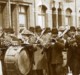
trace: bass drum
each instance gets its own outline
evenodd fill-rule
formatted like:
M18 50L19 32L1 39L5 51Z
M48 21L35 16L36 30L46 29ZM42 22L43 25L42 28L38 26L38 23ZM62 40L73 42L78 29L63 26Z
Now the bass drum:
M10 46L6 52L5 54L4 61L6 69L6 73L8 73L5 75L26 75L30 72L31 68L31 61L30 60L28 51L23 48L25 47L19 46Z

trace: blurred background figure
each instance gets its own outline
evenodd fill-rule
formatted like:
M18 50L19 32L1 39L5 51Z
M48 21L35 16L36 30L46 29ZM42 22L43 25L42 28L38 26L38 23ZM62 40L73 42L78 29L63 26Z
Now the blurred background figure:
M21 38L24 43L25 44L29 44L29 38L32 34L33 36L33 33L26 29L24 29L21 33L22 38L21 36Z
M78 36L76 36L76 28L73 26L71 26L69 31L68 32L68 36L66 44L66 48L68 49L67 54L67 64L70 69L71 72L72 70L72 74L75 75L79 75L79 65L78 67L79 63L79 58L78 53L80 53L76 51L78 51L78 43L77 42ZM78 39L78 41L79 41L79 40Z
M77 35L80 35L80 27L78 27L77 30Z
M29 30L33 35L30 35L29 38L29 43L31 44L35 44L36 40L37 36L36 38L35 32L35 28L34 27L30 27Z

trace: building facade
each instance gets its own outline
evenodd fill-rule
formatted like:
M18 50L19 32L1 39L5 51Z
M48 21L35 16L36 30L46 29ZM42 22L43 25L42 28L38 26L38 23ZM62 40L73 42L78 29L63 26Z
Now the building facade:
M3 28L13 28L15 32L16 35L19 33L20 29L27 28L34 23L33 20L34 20L33 15L34 15L32 11L33 5L33 0L0 0L0 26L1 30Z
M16 36L19 33L20 29L27 28L27 29L31 26L35 27L35 26L39 25L42 27L40 28L51 27L49 28L57 27L57 28L61 26L72 26L72 25L76 27L79 27L80 25L80 4L79 0L0 0L0 29L5 28L13 28L15 32Z

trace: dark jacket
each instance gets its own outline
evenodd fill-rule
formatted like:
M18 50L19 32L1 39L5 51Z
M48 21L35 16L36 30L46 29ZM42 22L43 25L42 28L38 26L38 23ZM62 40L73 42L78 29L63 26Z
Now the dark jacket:
M56 42L55 43L53 46L52 44L49 50L51 51L50 54L51 52L50 57L50 63L52 64L56 64L61 63L62 64L63 63L63 59L62 52L65 46L63 42L63 40L59 39L61 40L59 40Z
M72 71L76 71L77 70L78 72L80 61L80 45L78 44L79 40L78 39L78 43L76 37L74 41L74 39L72 39L68 42L66 44L66 48L68 49L67 54L67 63L70 68ZM76 45L72 45L75 43L76 43Z

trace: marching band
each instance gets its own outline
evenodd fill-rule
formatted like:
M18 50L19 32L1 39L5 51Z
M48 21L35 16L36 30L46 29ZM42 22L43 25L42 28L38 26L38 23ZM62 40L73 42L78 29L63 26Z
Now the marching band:
M69 28L68 29L62 28L57 29L57 28L50 29L49 27L43 29L42 30L40 26L36 26L34 29L34 27L30 27L29 30L25 29L21 30L18 37L16 37L12 30L4 29L0 34L0 55L2 63L4 75L68 75L70 71L71 73L72 71L72 75L79 75L80 73L80 56L80 28L76 28L73 26L72 26Z

